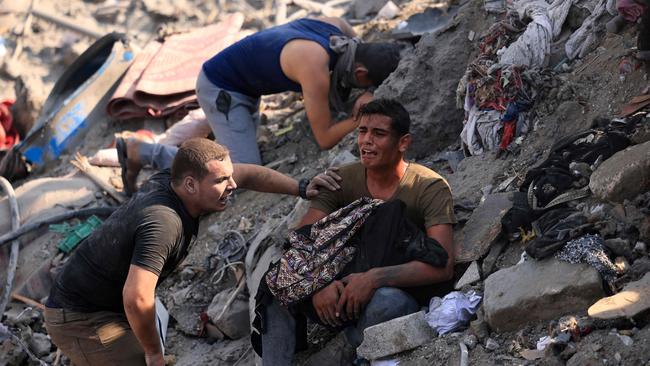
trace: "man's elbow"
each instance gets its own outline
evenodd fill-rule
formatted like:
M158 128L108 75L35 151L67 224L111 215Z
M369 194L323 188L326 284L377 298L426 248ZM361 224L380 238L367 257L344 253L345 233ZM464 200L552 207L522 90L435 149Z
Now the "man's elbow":
M150 301L142 294L137 292L132 291L126 288L123 292L123 303L125 312L130 313L138 312L145 308Z
M452 280L454 277L454 267L453 265L449 265L443 269L443 279L445 282L448 281Z
M330 139L323 137L319 138L316 138L317 145L318 145L321 150L326 151L324 150L329 150L335 146L338 142L339 141L333 141Z

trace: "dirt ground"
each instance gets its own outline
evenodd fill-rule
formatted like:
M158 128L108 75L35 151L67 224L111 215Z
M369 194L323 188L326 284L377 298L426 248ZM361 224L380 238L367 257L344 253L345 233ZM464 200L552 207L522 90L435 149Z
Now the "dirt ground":
M456 167L439 157L441 153L460 150L459 133L462 129L463 111L456 107L456 87L468 64L477 55L477 39L502 16L485 13L480 0L458 1L463 5L454 19L442 32L424 36L407 50L398 69L377 92L378 96L395 97L412 113L414 143L411 158L438 171L449 181L456 201L475 207L483 196L485 187L496 187L508 178L516 177L513 187L522 182L527 170L544 160L553 142L559 138L590 127L595 118L614 118L623 105L648 85L648 68L643 66L620 78L619 61L635 45L636 29L629 25L619 36L602 32L598 47L584 58L567 64L569 69L555 76L558 83L554 91L536 101L532 132L527 135L518 154L498 158L492 153L464 158ZM254 239L265 223L279 221L291 213L299 202L298 198L242 191L237 193L228 211L203 217L198 237L188 257L179 270L162 284L158 292L165 303L176 301L184 318L172 319L168 333L167 354L173 355L175 365L251 365L255 360L247 337L237 340L219 340L198 336L192 327L198 323L198 314L207 309L214 295L233 286L237 280L229 273L216 284L212 273L224 264L218 253L228 230L239 230L247 241ZM254 30L269 25L273 11L263 2L202 2L197 0L125 2L114 11L110 2L64 0L40 5L55 13L76 19L80 24L101 31L125 31L139 47L156 36L160 29L189 29L216 21L225 10L248 10L245 26ZM534 348L535 342L549 332L549 323L531 324L517 332L489 335L500 345L496 351L488 351L481 343L469 352L471 365L650 365L650 326L646 323L601 323L574 345L575 349L549 350L541 360L527 361L518 355L521 348ZM57 79L74 58L92 43L91 39L37 18L20 38L16 35L24 21L25 2L0 1L0 33L7 50L5 61L20 41L24 50L11 63L6 62L0 74L0 100L17 98L15 87L19 79L25 81L36 103L41 103ZM311 177L327 168L336 155L347 152L357 155L354 136L348 136L331 151L320 151L311 134L299 96L293 92L263 98L263 118L258 134L264 164L295 155L294 161L281 164L277 169L296 178ZM435 338L421 347L397 356L401 365L439 365L458 364L460 360L459 344L472 331L465 331ZM144 120L123 122L106 119L97 121L77 150L86 156L111 143L115 132L145 128L159 132L174 121ZM430 6L437 6L437 1L414 0L396 2L402 10L394 20L371 20L354 28L368 40L386 40L388 32L400 22ZM56 253L57 236L43 229L29 237L19 261L19 268L35 268ZM507 244L496 265L496 269L513 266L519 259L525 247L518 243ZM0 350L0 361L12 366L35 364L5 342ZM63 176L74 172L69 152L61 157L59 165L27 179ZM30 310L27 314L31 320L21 330L26 340L32 332L44 332L39 312ZM118 168L101 168L111 183L121 190ZM327 342L331 334L316 340L313 348L299 357L306 358ZM631 346L622 345L617 334L628 333L634 342ZM269 131L291 127L287 133L277 136ZM12 304L18 312L24 309L23 304ZM470 32L477 35L472 41L467 37ZM474 289L483 290L481 281Z

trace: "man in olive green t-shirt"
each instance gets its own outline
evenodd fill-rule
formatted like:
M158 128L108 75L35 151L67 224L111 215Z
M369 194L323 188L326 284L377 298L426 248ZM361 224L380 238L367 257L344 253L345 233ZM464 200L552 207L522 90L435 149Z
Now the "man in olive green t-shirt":
M312 224L336 210L364 196L385 200L400 199L406 204L406 215L432 238L439 242L449 255L447 264L444 268L435 267L423 262L415 261L393 266L373 268L366 272L352 274L331 283L314 294L311 299L314 311L323 323L335 327L353 324L345 329L348 342L355 348L362 342L363 328L417 311L420 307L412 296L400 289L434 284L450 281L453 276L454 253L452 241L452 226L455 222L451 192L447 183L440 175L421 165L407 162L403 157L411 142L409 114L396 100L379 99L369 103L360 110L360 120L358 130L358 144L361 161L339 168L337 173L329 170L333 184L342 186L338 191L324 193L311 202L311 207L298 226ZM290 365L295 349L295 318L275 300L265 310L266 333L262 334L263 365Z

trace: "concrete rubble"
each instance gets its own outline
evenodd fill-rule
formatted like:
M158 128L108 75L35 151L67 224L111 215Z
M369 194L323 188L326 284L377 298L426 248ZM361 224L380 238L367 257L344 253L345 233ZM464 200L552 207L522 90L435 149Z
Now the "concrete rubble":
M460 263L478 260L488 253L493 243L498 239L501 234L501 219L508 211L512 206L512 195L507 193L501 193L499 194L489 195L485 201L479 206L474 211L461 233L455 237L456 261Z
M612 296L601 299L588 308L588 312L589 316L601 319L612 319L620 317L632 318L650 309L650 273L648 273L640 280L628 283L622 291Z
M344 16L363 40L397 42L392 32L414 15L434 12L449 15L449 22L441 29L404 41L403 57L397 70L376 90L375 96L399 99L412 116L410 159L438 171L451 185L458 223L453 228L457 267L451 288L483 294L483 303L466 328L438 336L426 322L422 311L365 329L364 343L355 351L341 333L307 321L307 350L297 353L295 365L348 365L359 356L373 361L387 356L403 365L459 364L463 358L471 365L515 364L572 365L600 364L645 365L650 357L650 255L650 110L646 105L627 118L618 112L635 97L647 95L650 66L632 59L638 26L630 24L618 35L600 32L615 12L584 1L573 2L559 36L554 38L547 56L549 65L536 75L535 105L517 123L527 120L526 133L517 133L507 150L469 156L459 136L468 119L467 99L458 97L472 72L498 81L508 73L490 62L532 23L505 14L512 1L338 0L254 0L205 2L197 0L96 1L74 0L35 2L36 12L28 18L26 2L0 1L0 100L16 100L11 108L17 130L23 137L41 115L49 89L98 36L114 31L125 33L134 49L141 49L152 39L212 24L235 12L245 13L244 30L255 31L305 16ZM204 216L196 241L182 267L156 290L170 314L165 353L175 359L175 365L252 365L260 362L251 349L249 338L258 286L270 263L278 259L289 230L295 227L309 207L309 200L238 191L228 212ZM593 163L566 161L566 174L572 178L568 191L588 185L591 195L552 207L579 211L587 217L584 232L603 236L606 255L619 270L615 280L607 282L588 264L571 264L553 259L526 259L525 248L536 236L535 228L524 225L506 233L500 221L513 207L513 191L533 195L524 184L527 173L546 159L557 141L582 131L603 127L626 135L631 145L606 159L596 157ZM0 320L7 333L0 332L0 365L70 364L65 355L59 356L43 325L42 307L54 274L67 259L56 247L62 237L43 226L22 237L14 290L28 298L13 298ZM116 205L115 201L68 163L75 152L90 156L113 143L115 133L143 128L159 134L178 120L174 117L121 121L98 117L82 141L44 169L14 183L23 225L72 209ZM296 92L263 97L258 137L263 163L297 178L310 178L330 167L358 160L354 133L328 152L317 147L305 115L303 102ZM584 57L568 60L564 46L585 21L594 22L582 36L592 45L581 49ZM237 230L243 238L241 257L231 259L221 251L228 230ZM101 179L118 191L123 189L118 167L95 167ZM9 205L3 191L0 196L0 236L10 233ZM0 248L0 282L4 284L8 250ZM549 341L544 350L536 347L545 336ZM627 60L634 64L630 71L621 69ZM579 230L571 227L562 232L571 235ZM525 213L537 218L545 211ZM447 2L457 6L450 14ZM553 184L541 187L550 192Z
M357 352L358 355L367 359L374 360L393 354L413 349L423 344L436 334L426 322L423 311L397 318L365 329L363 343L358 347Z
M514 330L530 322L554 319L566 314L583 311L597 299L604 295L600 276L596 270L584 264L574 265L554 259L542 261L527 261L521 264L498 271L489 276L485 281L485 289L484 308L487 321L491 328L497 331L509 331Z
M591 177L589 186L594 195L604 200L622 202L626 199L633 199L638 195L646 192L650 190L650 142L646 142L617 153L598 167Z

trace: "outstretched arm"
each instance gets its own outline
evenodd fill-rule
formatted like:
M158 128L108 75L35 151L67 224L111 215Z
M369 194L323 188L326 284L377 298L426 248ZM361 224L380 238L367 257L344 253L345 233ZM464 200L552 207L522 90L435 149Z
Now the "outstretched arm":
M234 163L233 177L235 181L240 188L248 189L260 192L285 194L299 196L299 182L293 178L269 168L252 164L242 164ZM324 174L320 174L311 179L306 192L308 198L312 198L318 195L319 190L326 189L333 191L340 187L329 177Z

